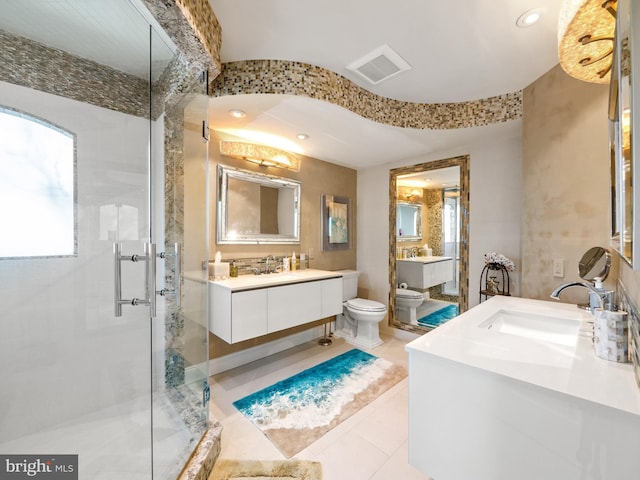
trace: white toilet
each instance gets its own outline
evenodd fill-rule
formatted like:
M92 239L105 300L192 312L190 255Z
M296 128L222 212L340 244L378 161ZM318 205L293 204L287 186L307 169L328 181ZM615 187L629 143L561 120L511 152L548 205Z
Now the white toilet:
M343 276L343 313L338 315L336 319L336 329L334 336L344 338L346 342L358 347L370 349L380 345L384 342L379 338L379 322L386 316L387 310L386 306L382 303L370 300L357 298L358 279L360 272L352 270L343 270L339 271Z
M402 322L417 325L417 315L416 310L424 301L423 293L405 288L396 288L395 306L398 311L398 317Z

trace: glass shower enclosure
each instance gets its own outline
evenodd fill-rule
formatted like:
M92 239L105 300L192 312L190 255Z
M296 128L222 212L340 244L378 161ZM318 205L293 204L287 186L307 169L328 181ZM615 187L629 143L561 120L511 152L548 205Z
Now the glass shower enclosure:
M206 77L185 79L176 47L138 0L63 1L13 0L3 2L0 20L0 287L0 457L14 459L38 457L44 462L77 457L77 479L176 479L208 426L208 382L207 273L201 262L208 259L207 144L203 139L203 122L207 116ZM181 83L180 95L170 85L178 79Z

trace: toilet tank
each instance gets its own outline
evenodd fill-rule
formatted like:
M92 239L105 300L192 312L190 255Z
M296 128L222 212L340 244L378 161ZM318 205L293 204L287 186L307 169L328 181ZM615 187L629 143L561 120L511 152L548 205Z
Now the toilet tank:
M358 278L361 272L353 270L339 270L338 273L341 273L343 277L343 301L349 300L357 297L358 285Z

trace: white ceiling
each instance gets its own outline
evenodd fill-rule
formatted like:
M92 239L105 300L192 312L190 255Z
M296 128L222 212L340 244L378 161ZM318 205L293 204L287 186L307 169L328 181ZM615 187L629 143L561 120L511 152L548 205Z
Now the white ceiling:
M222 62L256 59L273 59L297 61L314 64L340 74L376 94L400 100L424 103L456 102L478 99L522 89L557 64L557 22L560 0L324 0L316 2L293 0L209 0L222 27ZM210 128L223 130L240 129L277 135L291 142L290 146L265 142L334 163L360 168L411 158L496 137L520 135L521 120L483 127L449 130L405 129L376 123L331 104L302 97L267 95L236 95L211 100ZM385 43L410 64L412 68L376 85L369 84L345 66ZM535 8L542 9L543 16L537 24L523 29L516 26L518 15ZM245 119L232 119L227 113L233 107L248 112ZM300 142L294 135L303 132L311 137Z
M405 101L432 103L472 100L515 91L527 86L557 63L557 21L560 0L322 0L317 2L293 0L209 0L222 26L222 62L255 59L278 59L311 63L340 74L378 95ZM271 139L261 142L331 162L357 168L410 159L480 141L521 135L521 120L483 127L454 130L405 129L372 122L336 105L303 97L276 95L238 95L212 99L210 127L221 130L244 129L254 134L278 135L278 142ZM148 70L148 38L144 20L136 10L144 11L141 0L129 0L136 8L122 0L2 0L0 28L70 52L136 75L145 76ZM345 66L385 43L410 64L412 68L376 85L369 84ZM543 13L541 22L522 30L515 25L520 13L539 7ZM154 41L159 48L154 54L163 64L171 58L173 47ZM233 107L248 112L245 119L233 119L227 113ZM306 133L311 137L304 141L296 140L296 133ZM120 53L126 48L129 53L123 57ZM132 46L140 45L136 55Z

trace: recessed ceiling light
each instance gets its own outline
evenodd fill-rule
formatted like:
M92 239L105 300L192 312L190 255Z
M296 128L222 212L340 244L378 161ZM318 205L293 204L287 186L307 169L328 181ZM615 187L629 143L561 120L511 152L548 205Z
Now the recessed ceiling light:
M525 12L519 16L516 22L516 25L521 28L525 28L529 27L533 25L539 21L542 15L542 9L538 8L534 8Z
M230 109L228 112L232 117L237 118L242 118L246 117L246 112L242 111L244 110L234 109Z
M309 135L304 133L300 133L296 135L299 140L305 140L309 138Z

